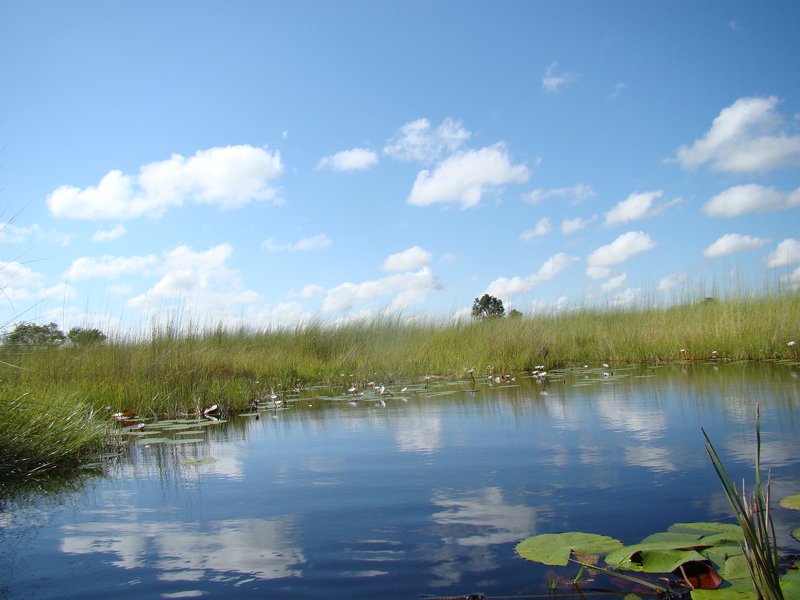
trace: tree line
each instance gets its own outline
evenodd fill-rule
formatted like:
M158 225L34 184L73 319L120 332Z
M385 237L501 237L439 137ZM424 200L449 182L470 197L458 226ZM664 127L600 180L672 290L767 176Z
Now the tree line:
M56 323L52 322L46 325L42 325L30 322L20 322L11 331L2 336L2 345L7 346L59 346L68 341L74 345L83 346L102 343L108 338L101 330L94 328L73 327L65 334Z

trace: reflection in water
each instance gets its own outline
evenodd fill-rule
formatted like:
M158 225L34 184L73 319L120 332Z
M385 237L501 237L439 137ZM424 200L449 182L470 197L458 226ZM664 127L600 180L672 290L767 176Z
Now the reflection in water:
M188 523L141 521L104 521L62 526L61 551L68 554L109 553L117 558L109 563L124 569L149 567L156 570L160 579L196 581L217 573L237 573L261 579L272 579L299 575L304 558L300 549L289 542L294 528L290 518L274 519L249 519Z
M398 450L402 452L413 452L430 453L441 447L442 441L442 414L420 411L409 412L409 414L405 414L394 422L394 434Z
M753 481L755 400L762 402L764 467L771 466L774 497L799 491L800 382L786 365L735 365L722 363L657 369L616 369L614 380L569 374L549 382L545 396L541 385L519 376L517 386L482 387L479 393L415 394L406 400L387 398L384 406L373 402L302 401L288 410L263 413L260 420L242 418L204 429L204 444L137 446L103 477L64 490L60 500L47 499L30 511L17 504L0 505L0 596L60 598L61 582L71 582L75 597L94 599L130 594L135 581L140 597L323 597L327 598L453 596L480 590L490 596L523 596L541 593L546 569L514 557L513 545L532 534L565 531L596 531L633 542L678 521L731 519L730 510L702 447L701 425L708 431L736 481ZM787 532L800 525L800 513L779 509L774 512L781 547L798 548ZM75 565L86 575L74 581Z
M431 569L437 580L433 585L442 586L458 583L463 571L482 572L497 566L499 558L493 546L515 543L533 534L536 521L536 509L527 505L507 503L502 488L488 487L465 496L451 498L441 491L434 496L433 503L443 509L430 515L437 525L437 534L441 536L442 544L432 557L438 563Z

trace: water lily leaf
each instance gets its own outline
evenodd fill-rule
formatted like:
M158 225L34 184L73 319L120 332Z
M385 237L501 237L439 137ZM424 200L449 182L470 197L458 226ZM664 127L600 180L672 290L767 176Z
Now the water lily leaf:
M793 494L795 495L786 496L780 500L780 505L786 508L796 510L800 510L800 494Z
M534 562L540 562L544 564L565 566L573 552L584 554L605 553L621 548L622 544L619 540L597 534L578 532L567 532L556 534L543 534L529 538L517 544L515 550L521 557Z
M800 541L800 528L796 528L798 529L793 530L791 535L797 540Z
M745 558L739 546L718 546L703 552L724 579L730 582L741 579L749 580L750 575Z
M756 600L755 593L751 591L741 590L730 588L723 588L714 590L703 590L699 589L690 591L692 600Z
M660 532L648 536L641 541L642 544L657 543L667 543L671 548L688 547L693 547L702 536L699 532L696 533Z
M781 588L785 600L796 600L800 599L800 562L795 562L793 566L794 568L787 571L781 579Z
M689 523L675 523L668 528L667 532L680 532L691 533L700 532L703 536L719 533L733 533L741 530L740 525L732 524L709 522L691 522Z
M670 573L687 563L695 561L700 563L706 559L695 550L678 549L667 547L658 547L660 544L638 544L632 546L628 546L609 554L605 559L607 564L620 569L651 573Z

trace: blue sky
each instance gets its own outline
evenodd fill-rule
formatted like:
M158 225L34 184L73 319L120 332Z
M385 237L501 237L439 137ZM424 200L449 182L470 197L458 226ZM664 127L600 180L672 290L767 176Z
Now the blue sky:
M700 294L800 284L800 5L796 2L654 2L296 1L288 2L0 1L0 222L0 324L31 320L125 332L145 330L164 320L197 326L289 326L314 320L336 323L387 312L447 320L469 312L473 299L487 292L526 314L588 305L619 306L673 302Z

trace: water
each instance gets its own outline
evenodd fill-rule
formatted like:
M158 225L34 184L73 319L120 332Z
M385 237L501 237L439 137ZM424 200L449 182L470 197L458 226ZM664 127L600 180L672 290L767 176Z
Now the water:
M73 488L7 502L0 511L0 598L369 598L413 598L483 593L490 597L545 594L548 568L516 557L513 546L528 536L547 532L584 531L606 534L631 544L678 521L730 520L728 506L704 452L700 426L706 429L735 479L752 478L756 400L762 407L762 461L771 467L774 497L800 492L800 385L794 365L771 364L676 365L657 369L616 370L613 378L603 379L601 371L574 373L545 385L521 378L514 385L480 386L480 392L429 396L430 389L380 404L368 394L357 405L308 397L288 410L270 411L204 429L204 444L138 446L107 468L107 475L72 483ZM800 525L800 512L775 510L780 545L797 550L800 544L787 534Z

